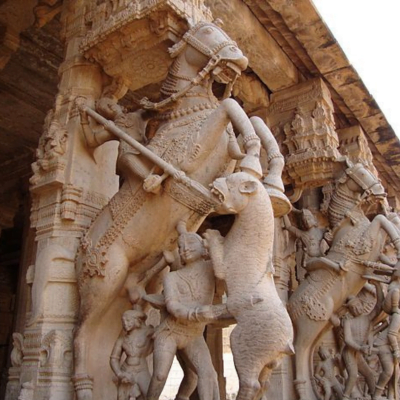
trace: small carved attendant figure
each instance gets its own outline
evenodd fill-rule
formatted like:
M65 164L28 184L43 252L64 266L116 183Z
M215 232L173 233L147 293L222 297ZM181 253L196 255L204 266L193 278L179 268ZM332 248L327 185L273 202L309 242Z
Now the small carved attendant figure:
M343 357L348 374L348 378L346 382L343 399L349 399L352 391L357 381L358 371L364 376L371 395L375 392L375 377L373 372L363 356L371 354L373 322L380 312L383 299L383 293L380 285L377 281L372 281L376 288L377 298L376 304L373 310L368 314L363 314L363 305L360 299L356 297L352 297L348 300L347 305L349 311L353 318L344 319L343 324L345 346L343 352Z
M147 392L151 377L147 364L146 357L151 354L152 348L152 336L154 332L153 327L145 325L146 314L140 310L129 310L123 313L122 320L123 330L116 342L113 349L110 360L110 364L119 381L118 388L118 400L142 400L146 399ZM122 356L126 357L121 366Z
M318 353L321 359L317 364L315 369L314 376L317 381L319 381L324 391L324 400L330 400L334 391L341 400L343 393L342 387L336 377L335 368L338 362L338 357L333 357L327 349L320 347Z
M179 224L178 229L180 234L178 242L181 261L184 268L169 273L164 280L164 291L166 308L168 315L160 325L156 328L154 346L154 370L148 393L147 400L158 400L164 386L177 350L182 350L182 354L189 360L198 377L198 391L200 400L219 400L219 392L217 378L208 348L203 336L205 322L201 322L203 315L197 312L201 306L211 305L214 297L215 285L213 269L210 261L205 260L206 250L201 237L194 233L187 233L184 224Z

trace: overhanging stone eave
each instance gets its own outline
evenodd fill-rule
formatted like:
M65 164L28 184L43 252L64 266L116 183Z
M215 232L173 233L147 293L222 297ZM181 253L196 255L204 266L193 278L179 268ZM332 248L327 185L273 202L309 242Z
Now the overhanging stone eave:
M297 0L293 2L283 2L279 0L254 0L245 2L257 17L257 11L251 4L258 4L262 9L262 3L268 3L271 8L281 16L287 27L304 49L318 70L321 76L343 101L344 105L348 108L365 132L368 139L381 157L375 157L374 162L378 170L386 180L390 181L395 187L400 188L400 141L373 97L370 93L357 72L350 63L341 47L311 1L307 0Z

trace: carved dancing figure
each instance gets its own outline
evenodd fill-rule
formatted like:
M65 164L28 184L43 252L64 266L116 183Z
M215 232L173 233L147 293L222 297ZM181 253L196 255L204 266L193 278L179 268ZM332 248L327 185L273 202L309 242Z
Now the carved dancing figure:
M93 380L90 376L100 367L106 368L107 360L113 343L98 343L95 333L106 323L102 317L108 311L112 317L121 299L133 299L142 274L157 263L163 250L174 250L178 236L175 228L179 220L186 220L188 231L196 231L206 217L220 201L206 189L218 176L232 172L238 159L242 167L258 163L261 144L265 148L269 159L269 172L263 183L283 196L283 186L280 178L284 163L274 136L260 118L254 117L250 120L236 101L228 98L220 102L211 93L214 80L227 84L226 97L238 75L247 67L248 60L218 25L208 22L200 22L189 30L179 42L171 48L170 54L174 60L161 90L163 98L159 103L152 103L145 98L142 105L145 109L154 111L158 127L146 148L142 146L127 135L120 135L121 130L112 121L108 121L85 105L78 105L109 131L116 132L141 152L137 157L149 168L145 186L134 173L123 173L124 181L120 189L96 218L84 236L78 251L76 268L80 301L80 316L74 339L75 374L73 378L78 400L92 400ZM245 154L241 152L230 124L238 135L242 135ZM95 363L89 356L92 348L96 348L98 356ZM93 387L101 391L101 382ZM263 175L258 164L258 176ZM87 99L87 104L93 103L93 99ZM277 194L278 204L281 200Z
M382 202L386 195L380 181L362 164L349 165L342 176L336 182L336 187L329 202L328 213L330 228L333 234L331 246L326 256L312 259L307 264L308 275L289 299L288 308L296 332L295 341L296 389L301 400L317 400L311 381L313 352L324 332L339 320L337 314L348 297L357 295L366 282L371 271L378 270L390 273L394 270L378 261L387 236L395 246L398 258L400 258L400 238L393 224L383 215L378 215L371 221L365 216L362 207L365 202Z
M118 400L145 400L146 398L151 376L148 367L146 357L150 355L152 351L152 336L154 333L154 328L145 324L147 316L142 310L128 310L123 313L122 320L123 329L113 348L110 359L110 365L118 380Z
M321 360L317 364L314 373L314 377L321 385L323 389L324 393L324 400L331 400L333 393L340 399L342 399L343 393L343 389L336 376L335 366L338 366L339 356L333 357L329 350L321 346L318 350L319 355Z
M274 233L274 215L269 196L261 182L246 169L246 172L237 172L225 178L217 178L210 189L224 201L216 211L221 214L236 214L234 223L225 238L217 230L209 230L204 234L210 254L216 277L225 281L227 290L227 310L238 322L231 334L230 338L235 367L239 378L239 389L237 400L258 400L266 391L272 370L279 365L281 358L286 354L293 354L293 328L288 314L278 295L273 278L272 253Z
M158 400L166 381L175 355L178 350L186 365L192 367L198 378L197 386L200 400L219 400L219 392L217 375L213 366L209 351L203 335L206 324L206 318L207 312L199 312L202 306L207 306L212 304L215 291L215 281L211 261L206 259L207 252L204 246L203 239L197 234L187 232L185 224L181 222L178 226L179 235L178 242L181 268L167 274L163 282L165 302L167 316L156 329L154 337L153 372L148 393L146 400ZM151 301L151 296L144 296L144 298Z
M369 366L364 357L370 355L372 350L372 339L373 324L375 319L380 313L382 308L383 294L380 284L378 282L372 281L376 288L377 298L376 304L373 310L368 314L363 313L363 305L361 301L358 297L351 297L347 303L347 307L353 318L343 318L344 341L345 345L342 355L348 375L343 395L343 399L350 399L352 391L357 381L358 373L364 376L371 396L375 391L375 376L373 371Z

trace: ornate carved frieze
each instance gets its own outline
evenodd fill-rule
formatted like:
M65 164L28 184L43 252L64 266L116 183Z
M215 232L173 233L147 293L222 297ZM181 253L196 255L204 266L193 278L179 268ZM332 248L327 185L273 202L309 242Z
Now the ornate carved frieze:
M335 127L333 112L333 106L328 88L319 78L276 93L271 96L271 104L268 111L268 119L276 135L283 135L284 143L287 149L286 162L287 171L296 188L300 190L311 187L321 186L333 177L333 165L341 155L338 150L339 142Z
M339 149L342 154L348 157L350 161L354 163L361 162L368 166L369 169L378 177L378 173L373 163L373 156L369 147L368 142L364 133L361 127L358 125L349 128L341 129L337 131L339 138Z

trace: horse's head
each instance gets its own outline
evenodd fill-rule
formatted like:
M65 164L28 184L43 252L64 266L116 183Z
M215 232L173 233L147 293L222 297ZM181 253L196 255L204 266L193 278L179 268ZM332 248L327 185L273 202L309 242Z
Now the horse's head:
M226 84L236 80L236 78L243 70L247 68L248 60L243 54L235 42L231 40L227 34L217 25L218 21L214 23L208 22L200 22L193 27L183 36L182 40L175 45L170 50L171 57L176 57L185 50L185 58L189 65L195 65L207 73L211 73L217 81Z
M385 190L380 181L374 174L361 163L357 163L349 167L345 172L348 179L346 183L349 188L353 191L362 193L362 197L364 198L372 196L377 199L384 199L386 196Z

